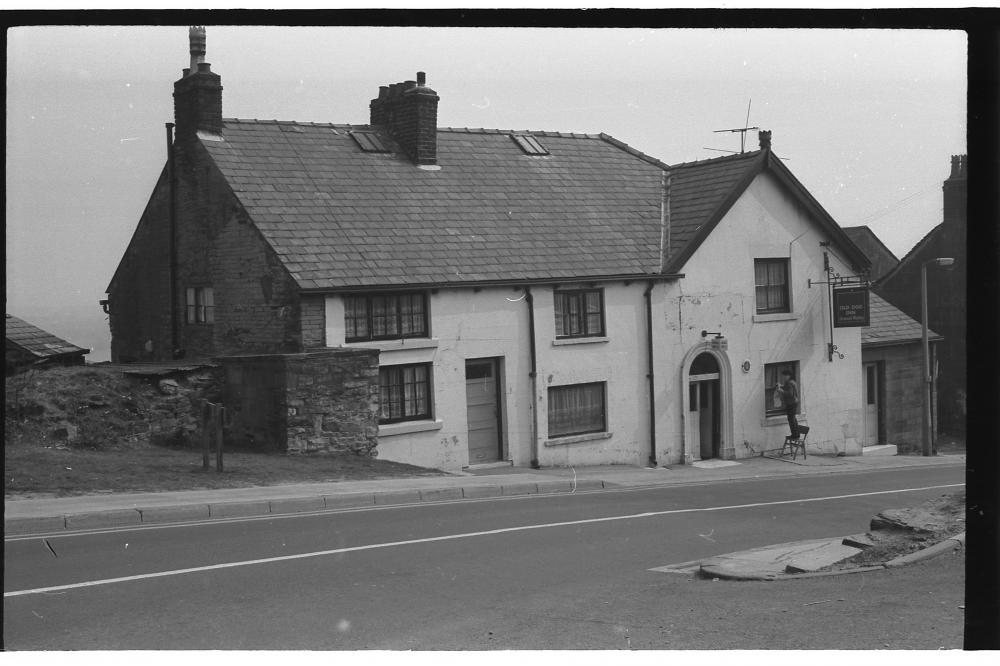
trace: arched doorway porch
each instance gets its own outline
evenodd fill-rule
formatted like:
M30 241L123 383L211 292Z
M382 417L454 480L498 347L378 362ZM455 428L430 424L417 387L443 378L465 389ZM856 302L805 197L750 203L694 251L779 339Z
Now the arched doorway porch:
M714 340L700 343L686 353L681 370L681 384L683 431L682 461L686 464L698 460L715 458L730 459L736 458L733 437L732 377L730 362L723 345Z

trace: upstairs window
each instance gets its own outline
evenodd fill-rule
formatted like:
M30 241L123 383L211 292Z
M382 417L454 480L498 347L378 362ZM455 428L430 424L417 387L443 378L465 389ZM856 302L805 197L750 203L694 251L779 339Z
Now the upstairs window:
M528 134L514 134L510 136L527 155L548 155L549 151L543 147L536 137Z
M427 337L428 333L426 299L425 293L420 292L353 295L344 297L345 315L346 342L400 339L404 338Z
M755 290L756 314L785 313L791 312L790 305L788 273L789 263L788 258L774 258L772 259L755 259L754 263L755 273Z
M205 323L209 324L214 323L214 297L213 288L209 287L188 287L186 290L186 311L185 320L187 324L198 323Z
M595 337L604 336L603 290L598 289L589 290L555 291L554 296L556 338Z

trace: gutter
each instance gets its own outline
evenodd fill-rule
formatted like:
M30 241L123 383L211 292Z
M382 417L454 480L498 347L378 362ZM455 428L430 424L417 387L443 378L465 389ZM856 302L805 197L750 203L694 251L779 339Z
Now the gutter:
M537 385L537 364L535 334L535 323L533 305L533 295L529 287L525 286L525 299L528 307L529 327L530 371L529 376L531 380L531 403L532 421L530 443L530 466L534 469L539 469L538 452L538 419L537 410L538 406Z
M307 294L367 293L371 292L450 288L485 288L489 287L522 288L526 289L533 285L575 284L619 281L630 282L643 280L664 281L675 281L687 276L683 273L657 274L625 274L567 277L555 278L551 277L501 280L472 280L459 282L389 283L363 286L299 287L299 293Z
M653 330L651 296L656 281L650 280L644 294L646 312L647 334L647 375L649 386L649 434L650 442L649 463L651 467L657 467L656 452L656 430L655 419L656 415L655 400L654 366L653 347Z

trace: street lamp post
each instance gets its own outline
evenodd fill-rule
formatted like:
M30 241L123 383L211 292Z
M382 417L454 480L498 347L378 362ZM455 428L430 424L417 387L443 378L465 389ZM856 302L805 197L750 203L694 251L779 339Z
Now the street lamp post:
M942 267L949 267L953 265L955 259L948 257L929 259L921 264L921 313L923 360L922 415L922 456L931 456L931 422L931 400L932 378L929 349L928 328L927 270L927 265L932 264Z

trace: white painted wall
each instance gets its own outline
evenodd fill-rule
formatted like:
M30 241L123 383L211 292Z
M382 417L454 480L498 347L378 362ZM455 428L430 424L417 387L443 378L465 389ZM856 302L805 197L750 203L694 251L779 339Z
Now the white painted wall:
M684 405L688 393L681 365L687 353L704 342L700 331L721 331L727 340L732 383L733 442L723 442L737 458L751 454L743 443L748 442L757 450L779 448L789 428L785 416L764 418L764 364L799 360L802 413L798 420L811 428L807 441L810 449L859 455L862 400L858 390L861 380L860 328L834 328L834 341L845 358L828 362L827 347L830 331L827 285L809 285L809 281L825 281L822 241L828 240L817 225L783 193L776 181L767 174L758 177L684 266L685 279L665 286L665 330L657 342L656 367L664 370L657 383L659 457L665 462L682 461ZM790 257L792 315L755 316L754 258ZM834 247L828 252L834 270L845 276L853 273ZM698 457L696 443L687 450ZM749 373L739 366L749 360Z
M497 357L501 359L501 408L504 414L503 432L505 445L515 465L529 465L527 444L530 440L529 377L528 314L522 291L508 288L488 288L477 292L471 289L443 289L429 295L431 339L345 344L343 301L337 295L326 299L327 346L367 347L380 349L380 366L432 361L433 408L434 420L430 422L408 422L380 426L378 452L380 458L440 469L456 470L468 465L465 366L466 359Z
M531 464L532 425L528 305L522 289L486 288L477 292L471 289L442 289L430 295L431 339L345 344L343 302L337 295L326 299L327 346L370 347L380 349L380 365L433 362L434 420L380 426L378 451L380 458L455 471L469 464L466 410L465 361L470 358L501 357L502 426L507 456L517 467ZM533 287L536 336L538 432L537 457L541 466L604 464L641 464L648 458L648 404L643 283L623 284L604 284L606 337L569 342L556 340L552 287ZM608 430L604 433L562 438L548 438L547 399L548 387L590 382L606 382Z

